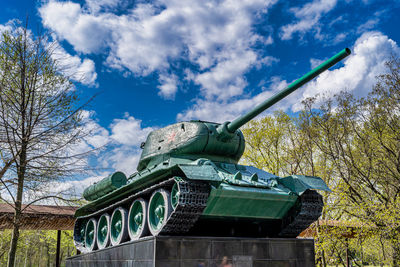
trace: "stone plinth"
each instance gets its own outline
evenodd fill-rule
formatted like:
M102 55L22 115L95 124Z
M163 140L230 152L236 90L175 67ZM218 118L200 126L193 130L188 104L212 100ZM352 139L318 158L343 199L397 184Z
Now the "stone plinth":
M67 267L77 266L82 267L95 267L112 266L135 267L217 267L221 266L224 259L234 267L259 267L274 266L301 267L314 266L314 241L310 239L290 239L252 238L232 238L210 237L183 237L162 236L158 237L150 237L97 251L68 258L66 262Z

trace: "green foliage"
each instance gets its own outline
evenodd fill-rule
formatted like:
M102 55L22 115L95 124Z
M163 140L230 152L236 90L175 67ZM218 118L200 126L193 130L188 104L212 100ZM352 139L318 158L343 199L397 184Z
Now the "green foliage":
M54 230L42 231L25 230L20 232L20 236L18 242L18 247L16 257L16 267L23 266L34 266L36 267L55 266L57 237L57 231ZM65 259L76 254L76 250L73 243L72 231L62 231L61 238L61 245L60 252L61 266L65 266ZM5 266L7 263L8 251L12 233L12 230L0 230L0 266Z
M259 120L254 120L250 121L247 127L243 129L243 132L246 137L246 145L251 148L245 151L243 158L245 162L259 168L265 168L277 175L285 173L286 169L283 167L288 157L288 155L284 153L287 152L286 146L288 145L285 141L290 136L291 118L284 113L280 112L275 114L275 117L265 117Z
M377 77L377 83L367 98L356 98L349 93L343 92L333 98L325 100L323 105L316 108L313 98L304 102L304 110L296 117L290 117L280 112L252 122L243 130L247 144L243 162L279 175L298 174L320 176L334 192L323 195L325 204L322 219L351 221L356 226L327 229L317 225L316 247L317 257L323 264L344 264L344 253L348 250L352 258L372 263L400 264L400 100L400 59L393 59L387 63L388 73ZM356 231L349 236L347 232L350 228Z

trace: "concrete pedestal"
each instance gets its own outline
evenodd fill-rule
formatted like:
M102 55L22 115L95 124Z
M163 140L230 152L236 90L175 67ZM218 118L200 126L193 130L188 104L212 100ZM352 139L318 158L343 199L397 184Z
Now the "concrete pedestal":
M145 238L139 241L130 242L117 246L108 248L90 253L78 255L67 259L66 266L70 267L74 266L85 267L121 266L126 267L221 267L256 267L273 266L302 267L315 266L314 261L314 241L310 239L281 239L259 238L232 238L210 237L180 237L162 236L160 237L151 237ZM226 265L222 263L225 259Z

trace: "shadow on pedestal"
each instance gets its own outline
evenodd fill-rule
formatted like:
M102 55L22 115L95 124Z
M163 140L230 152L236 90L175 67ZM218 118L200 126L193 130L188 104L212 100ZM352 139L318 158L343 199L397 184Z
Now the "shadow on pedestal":
M161 236L159 237L150 237L97 251L90 253L78 255L67 259L66 264L67 267L101 267L105 266L140 267L241 267L262 267L266 266L303 267L314 266L314 241L310 239L282 239L260 238L232 238L210 237L181 237Z

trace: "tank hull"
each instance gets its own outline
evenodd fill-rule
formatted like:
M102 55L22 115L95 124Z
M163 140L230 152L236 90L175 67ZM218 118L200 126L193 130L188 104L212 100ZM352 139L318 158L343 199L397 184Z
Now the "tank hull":
M311 189L329 190L321 179L316 177L292 176L281 178L254 167L228 163L213 162L206 159L201 159L193 162L183 158L170 158L167 164L162 164L150 170L145 170L130 177L128 184L110 193L99 198L77 210L74 237L76 245L81 251L85 251L84 235L85 225L90 219L98 220L102 214L110 214L116 209L123 206L127 211L134 200L140 198L149 200L153 192L162 189L172 193L175 185L179 192L176 206L168 216L167 221L156 235L209 235L232 236L277 236L294 237L320 216L323 204L320 198L311 201L312 208L308 207L306 213L305 218L301 218L302 225L297 225L295 230L291 229L287 235L282 231L295 221L295 217L302 213L302 196L309 194Z
M296 195L285 192L272 189L264 188L241 187L227 184L222 184L217 188L212 188L208 200L207 205L203 213L203 217L222 217L226 218L231 217L237 218L270 219L279 219L283 218L298 199Z

